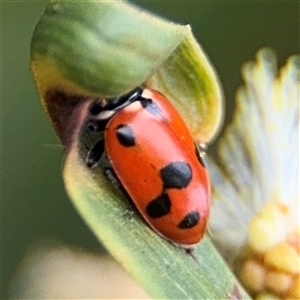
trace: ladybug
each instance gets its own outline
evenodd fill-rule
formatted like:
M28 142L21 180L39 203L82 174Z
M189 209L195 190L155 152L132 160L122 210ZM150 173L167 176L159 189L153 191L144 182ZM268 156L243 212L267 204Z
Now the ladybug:
M157 91L146 88L138 88L123 97L90 103L89 112L89 117L87 125L90 130L99 132L100 139L90 150L86 158L86 163L89 168L97 165L105 152L112 171L108 177L112 181L117 180L133 202L137 209L144 219L159 235L175 244L188 248L193 248L201 239L205 231L210 207L210 187L208 175L199 149L181 116L166 98Z

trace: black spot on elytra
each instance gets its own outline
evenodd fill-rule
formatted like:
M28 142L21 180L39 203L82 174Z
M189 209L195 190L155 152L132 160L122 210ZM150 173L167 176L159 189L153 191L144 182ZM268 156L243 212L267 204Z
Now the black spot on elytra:
M195 153L197 158L200 163L204 168L206 167L203 159L200 153L200 151L196 145L195 143Z
M97 142L89 152L86 159L86 166L90 168L94 166L99 162L104 151L104 140L101 140Z
M131 127L127 125L121 124L122 125L118 125L116 129L116 136L120 144L125 147L130 147L135 145L135 138L134 133Z
M188 213L177 226L181 229L188 229L193 227L197 225L200 219L200 217L199 212L195 211Z
M91 120L91 121L87 123L87 127L88 131L93 132L97 132L104 131L104 130L106 127L108 121L106 120Z
M164 188L175 188L179 189L187 187L192 178L192 172L191 168L189 164L185 162L172 162L160 170L161 177L164 184Z
M99 104L101 103L95 102L93 103L92 103L89 109L90 114L96 116L94 115L98 115L102 110L102 106Z
M154 218L159 218L164 216L170 212L171 206L171 201L167 193L163 193L163 194L159 196L155 199L148 203L146 210L149 217Z

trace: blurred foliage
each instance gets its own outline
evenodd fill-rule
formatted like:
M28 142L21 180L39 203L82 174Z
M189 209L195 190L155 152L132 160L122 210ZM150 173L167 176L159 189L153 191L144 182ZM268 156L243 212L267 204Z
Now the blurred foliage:
M61 175L62 148L42 110L29 68L29 53L31 36L35 24L44 10L46 2L22 2L1 2L2 16L2 61L1 138L1 182L2 210L1 214L2 280L2 294L27 246L40 237L48 236L56 238L70 244L75 244L99 252L101 247L74 210L64 191ZM185 24L190 22L196 36L216 67L223 85L227 104L227 121L231 118L232 102L236 88L241 84L240 67L246 61L252 58L257 50L264 46L271 46L277 53L281 65L289 55L299 51L299 2L256 2L174 1L145 1L134 1L142 6L170 19Z

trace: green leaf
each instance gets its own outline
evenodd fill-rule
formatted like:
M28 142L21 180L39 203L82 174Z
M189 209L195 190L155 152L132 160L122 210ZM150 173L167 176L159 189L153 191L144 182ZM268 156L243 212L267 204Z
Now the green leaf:
M150 74L182 40L185 28L181 26L175 26L157 19L154 23L152 17L142 12L136 12L134 8L123 2L104 2L100 4L96 2L55 2L48 5L43 16L35 30L32 42L32 58L36 65L48 59L52 60L51 64L56 64L59 73L66 78L88 92L99 95L110 96L121 94L132 89L141 83L141 78L146 79ZM168 36L164 32L168 30Z
M190 128L196 140L202 143L208 143L216 134L222 120L223 106L221 89L214 71L206 56L193 37L190 27L175 24L143 11L125 2L109 1L92 2L88 1L53 1L48 5L33 34L31 48L31 66L42 102L45 106L51 118L52 94L54 90L69 95L83 98L98 97L119 96L143 84L159 90L177 107Z
M206 143L212 140L217 134L223 119L224 105L222 99L222 93L217 76L208 58L205 54L201 47L196 41L189 26L187 26L187 30L185 38L177 48L170 56L156 71L146 82L149 86L158 90L169 98L184 117L195 139L201 143Z

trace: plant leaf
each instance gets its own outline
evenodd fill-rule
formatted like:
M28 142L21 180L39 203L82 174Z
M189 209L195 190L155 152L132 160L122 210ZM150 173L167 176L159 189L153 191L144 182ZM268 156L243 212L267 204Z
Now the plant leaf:
M195 139L200 143L206 143L212 140L216 135L223 120L224 105L222 99L222 93L217 76L212 66L200 45L196 41L189 26L187 26L188 31L186 33L185 38L172 54L156 71L148 80L147 85L160 91L170 99L184 117Z
M222 120L223 106L221 89L214 71L208 59L193 37L190 27L175 24L145 12L125 2L119 1L101 1L97 2L83 1L53 1L48 5L33 34L31 48L31 67L41 99L53 122L51 112L52 100L51 96L53 91L58 91L67 95L80 96L80 98L117 96L125 93L146 82L147 86L155 88L162 92L177 108L181 113L194 135L195 139L202 143L208 143L216 134Z

